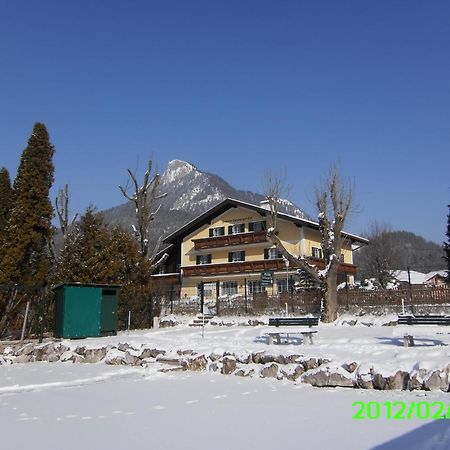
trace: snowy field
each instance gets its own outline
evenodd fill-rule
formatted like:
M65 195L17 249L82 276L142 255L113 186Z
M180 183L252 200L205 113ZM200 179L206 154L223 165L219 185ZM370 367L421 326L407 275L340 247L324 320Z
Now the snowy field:
M443 402L450 405L449 394L441 391L382 391L342 388L317 388L295 381L230 376L209 372L160 373L158 363L146 367L110 366L104 363L86 364L33 362L22 364L0 365L0 446L1 450L43 449L180 449L268 449L281 448L385 449L450 449L450 420L413 419L395 420L386 418L357 420L353 418L358 409L353 402ZM326 357L335 363L355 361L376 367L378 371L388 373L401 367L405 369L443 367L450 363L450 335L447 327L410 327L416 337L417 347L403 348L401 327L387 327L376 324L372 326L321 325L313 346L300 342L270 347L264 334L268 327L205 327L204 338L201 330L182 325L174 328L123 333L115 337L66 341L67 345L95 347L126 342L135 346L144 344L166 349L168 353L183 349L191 349L197 352L252 352L261 350L288 354L294 352L305 356Z

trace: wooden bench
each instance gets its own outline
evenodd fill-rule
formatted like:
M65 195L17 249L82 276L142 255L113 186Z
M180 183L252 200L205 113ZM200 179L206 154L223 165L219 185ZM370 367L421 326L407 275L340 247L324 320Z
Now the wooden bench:
M288 326L293 327L301 326L302 327L308 327L308 329L300 330L291 330L272 332L267 333L269 336L269 345L273 344L273 339L276 338L277 344L281 344L281 336L282 334L286 335L287 340L289 343L289 336L296 334L301 334L305 343L313 344L313 336L318 330L312 330L312 326L318 326L319 321L319 317L282 317L280 318L269 318L269 326L282 327Z
M440 326L450 325L450 316L436 315L398 315L398 325L442 325ZM414 338L410 333L405 333L403 340L403 345L406 347L415 345Z

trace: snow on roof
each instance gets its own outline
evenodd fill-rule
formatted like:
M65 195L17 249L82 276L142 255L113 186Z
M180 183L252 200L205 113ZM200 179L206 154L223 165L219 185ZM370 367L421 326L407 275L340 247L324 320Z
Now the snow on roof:
M447 275L447 271L443 270L439 271L434 271L427 273L427 274L411 270L410 272L411 284L426 284L430 280L437 275L445 278ZM397 279L400 282L409 282L408 271L403 271L399 270L392 273L393 277Z

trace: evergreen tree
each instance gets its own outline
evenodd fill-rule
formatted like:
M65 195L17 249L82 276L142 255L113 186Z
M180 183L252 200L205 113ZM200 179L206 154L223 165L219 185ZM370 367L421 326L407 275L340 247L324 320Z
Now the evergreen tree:
M445 254L444 258L446 259L447 263L447 271L448 269L447 278L447 282L449 282L450 284L450 212L447 217L448 218L447 227L447 231L446 235L448 239L447 242L444 242L444 248ZM450 205L448 205L448 206L450 210Z
M145 283L148 277L149 269L149 263L140 255L138 245L132 236L117 228L110 230L103 221L103 217L90 206L72 231L68 234L65 247L62 251L57 276L57 282L72 282L118 284L127 284L135 282Z
M13 195L12 204L6 229L7 239L3 247L0 275L0 283L11 283L33 285L45 285L48 280L49 260L48 247L53 231L51 221L53 214L53 210L49 197L49 193L53 180L54 167L52 160L54 153L54 149L49 140L49 135L44 124L36 123L26 148L22 154L20 163L13 187Z
M5 168L0 169L0 248L5 240L6 228L9 214L12 204L12 190L10 178L8 170Z

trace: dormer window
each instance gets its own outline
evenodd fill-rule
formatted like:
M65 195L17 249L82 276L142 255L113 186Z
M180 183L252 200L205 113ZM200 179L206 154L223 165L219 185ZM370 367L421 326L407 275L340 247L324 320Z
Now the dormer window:
M228 234L235 234L244 233L245 231L245 224L241 223L242 224L238 224L230 225L228 228Z

